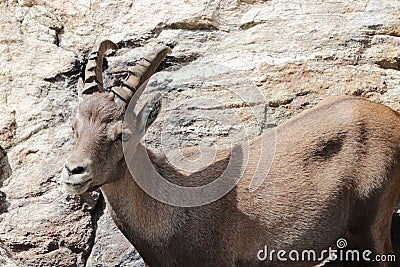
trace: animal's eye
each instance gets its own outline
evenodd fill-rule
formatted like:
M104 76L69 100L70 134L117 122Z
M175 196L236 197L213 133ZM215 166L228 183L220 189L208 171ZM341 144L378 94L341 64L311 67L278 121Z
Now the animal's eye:
M128 141L129 140L131 136L129 132L122 131L124 132L121 132L117 135L116 140L120 140L124 142Z
M118 123L116 126L116 127L111 128L114 130L113 136L113 140L120 140L123 142L124 142L128 141L131 137L131 131L127 128L123 127L122 123Z
M124 130L121 134L121 140L124 142L130 141L129 140L131 136L131 134L129 132L125 131Z

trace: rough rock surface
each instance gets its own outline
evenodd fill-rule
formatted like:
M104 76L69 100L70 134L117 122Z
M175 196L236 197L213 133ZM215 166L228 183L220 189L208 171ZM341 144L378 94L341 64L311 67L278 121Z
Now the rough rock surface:
M72 147L70 124L77 102L75 84L88 51L94 43L105 38L111 39L121 47L116 56L109 59L110 69L121 64L131 64L161 42L174 47L173 52L150 82L144 100L157 91L164 94L162 115L146 137L146 144L161 152L173 147L200 144L225 144L256 136L264 130L275 126L330 95L356 95L366 97L400 111L399 71L400 67L400 2L387 0L327 1L200 0L126 1L5 0L0 2L0 169L0 238L20 262L17 266L142 266L142 262L133 248L118 231L110 219L98 192L79 197L68 195L58 187L58 177L66 156ZM4 257L0 250L0 266Z
M5 267L18 267L18 263L13 259L10 251L1 241L0 243L0 266Z

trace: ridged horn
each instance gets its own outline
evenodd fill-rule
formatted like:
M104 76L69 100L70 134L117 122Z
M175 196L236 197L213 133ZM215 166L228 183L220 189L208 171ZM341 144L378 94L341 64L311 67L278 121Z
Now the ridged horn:
M107 51L111 49L112 50L117 50L118 46L110 40L104 40L90 52L86 66L85 71L84 84L82 94L91 94L97 91L104 91L103 84L102 72L103 60Z
M128 75L125 79L121 80L121 85L119 86L112 87L111 90L128 105L133 96L137 100L143 92L146 83L155 72L164 58L172 52L170 48L166 46L164 46L152 53L138 61L134 66L128 68Z

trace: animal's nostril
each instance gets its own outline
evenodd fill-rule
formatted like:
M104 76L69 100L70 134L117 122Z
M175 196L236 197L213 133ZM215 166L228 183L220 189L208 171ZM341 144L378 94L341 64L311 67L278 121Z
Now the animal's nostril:
M66 169L69 175L78 174L79 174L83 173L85 169L83 168L85 167L79 166L78 166L72 169L70 166L66 165L65 164L65 169Z
M79 167L76 167L69 172L72 174L78 174L83 173L84 169L82 166L77 166Z

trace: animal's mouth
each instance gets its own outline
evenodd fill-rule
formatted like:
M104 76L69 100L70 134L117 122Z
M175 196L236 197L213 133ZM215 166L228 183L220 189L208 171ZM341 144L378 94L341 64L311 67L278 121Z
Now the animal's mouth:
M89 179L85 181L74 182L64 181L64 184L70 187L74 187L72 188L78 187L76 188L82 187L91 182L92 180L93 179Z
M94 179L88 178L86 174L82 175L76 175L70 176L65 172L62 173L61 182L63 187L67 192L75 194L80 194L84 193L88 191L93 180Z
M68 181L64 181L62 182L63 186L68 192L76 194L81 194L86 192L89 188L92 181L92 179L87 179L89 180L82 181L76 182L78 181L72 181L74 182Z

